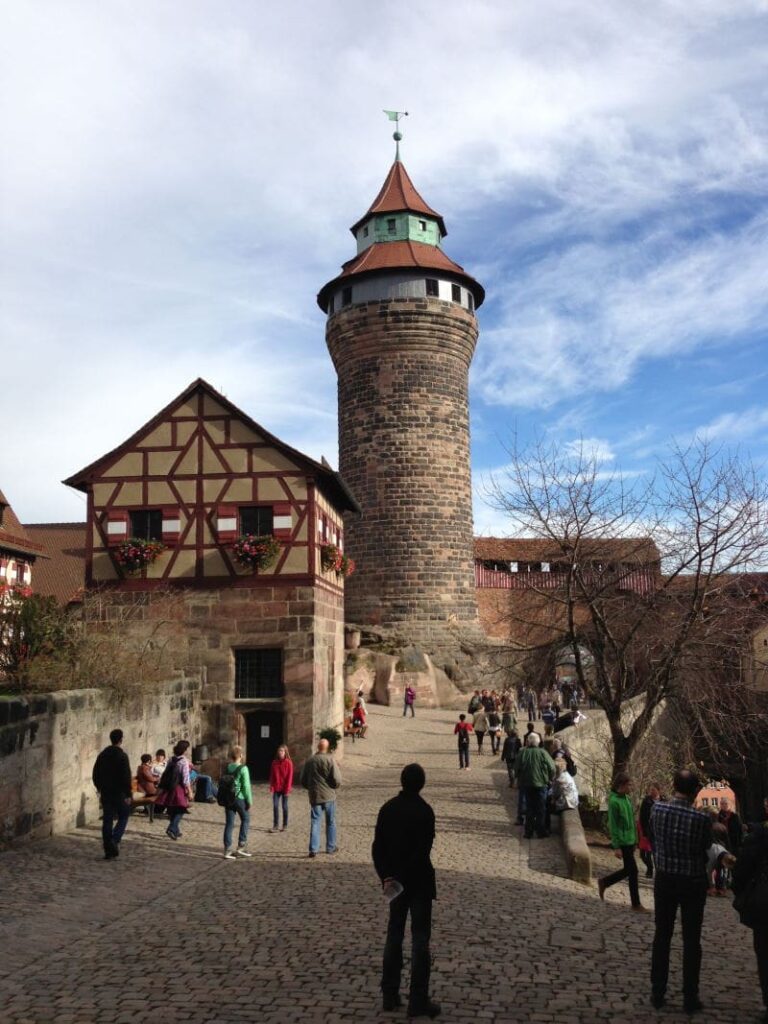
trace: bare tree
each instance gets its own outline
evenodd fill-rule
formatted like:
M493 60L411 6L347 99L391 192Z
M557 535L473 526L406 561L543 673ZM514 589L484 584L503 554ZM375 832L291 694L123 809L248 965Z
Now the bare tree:
M614 771L625 770L663 701L678 701L690 709L721 709L725 692L740 694L741 723L752 713L739 676L740 657L757 615L765 622L765 607L745 600L733 583L766 565L768 551L768 488L749 462L698 439L686 448L676 447L652 476L627 477L618 470L606 472L597 454L585 444L562 447L541 441L524 450L513 445L506 475L491 481L489 501L509 517L509 535L537 538L540 562L548 564L549 572L530 573L516 579L510 602L510 634L521 661L547 663L555 649L569 648L580 689L605 711L612 738ZM626 707L632 697L633 713L627 721Z

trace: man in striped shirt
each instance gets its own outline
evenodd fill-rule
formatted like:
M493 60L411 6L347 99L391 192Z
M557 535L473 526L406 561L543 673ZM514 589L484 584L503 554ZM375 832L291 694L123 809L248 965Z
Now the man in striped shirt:
M711 817L693 809L693 804L701 785L696 775L689 771L678 771L674 778L674 792L670 801L654 803L650 818L650 831L656 865L656 877L654 886L655 926L651 965L652 1005L658 1009L664 1004L668 978L670 948L678 907L681 915L683 946L683 989L684 1009L688 1014L702 1010L699 994L699 981L702 953L700 939L707 893L706 852L712 841Z

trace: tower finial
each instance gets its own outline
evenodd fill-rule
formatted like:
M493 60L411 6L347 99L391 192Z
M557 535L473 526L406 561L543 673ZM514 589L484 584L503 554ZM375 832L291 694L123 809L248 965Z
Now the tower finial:
M388 110L382 111L387 115L389 120L396 122L396 129L393 134L393 138L396 144L396 153L395 158L396 162L400 162L399 144L403 137L403 136L399 129L399 121L401 117L408 116L408 111L404 112Z

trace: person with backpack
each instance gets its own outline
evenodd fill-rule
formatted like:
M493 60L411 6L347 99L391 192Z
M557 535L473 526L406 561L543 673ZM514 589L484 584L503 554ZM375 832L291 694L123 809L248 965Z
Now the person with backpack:
M469 735L473 730L472 725L466 721L466 714L459 714L459 719L454 728L454 733L457 737L458 742L459 770L470 770L470 744Z
M238 856L251 858L252 854L246 850L250 818L249 813L252 801L252 792L249 770L243 762L243 747L234 745L230 752L230 761L220 779L217 800L219 804L225 808L226 815L223 839L225 859L234 859ZM232 850L232 839L236 816L240 821L237 850Z
M513 730L506 738L504 742L501 754L501 758L507 767L510 788L514 787L515 781L515 761L517 754L521 748L522 744L517 732Z
M189 804L193 799L190 770L191 765L186 753L190 745L188 741L180 740L173 748L173 757L168 762L158 785L159 792L154 805L166 808L170 820L166 833L172 840L178 840L181 836L180 825L183 815L188 813Z
M278 747L270 768L269 787L273 800L273 826L270 832L286 831L288 827L288 797L292 789L294 768L287 745L283 744ZM282 803L282 827L278 830L279 820L279 811Z

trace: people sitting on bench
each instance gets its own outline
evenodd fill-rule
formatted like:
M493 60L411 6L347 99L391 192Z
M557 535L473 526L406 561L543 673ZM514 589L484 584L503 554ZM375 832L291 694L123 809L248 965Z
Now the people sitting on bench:
M152 757L149 753L141 755L141 763L137 769L136 778L138 786L138 790L146 796L153 797L157 795L157 777L152 769Z

